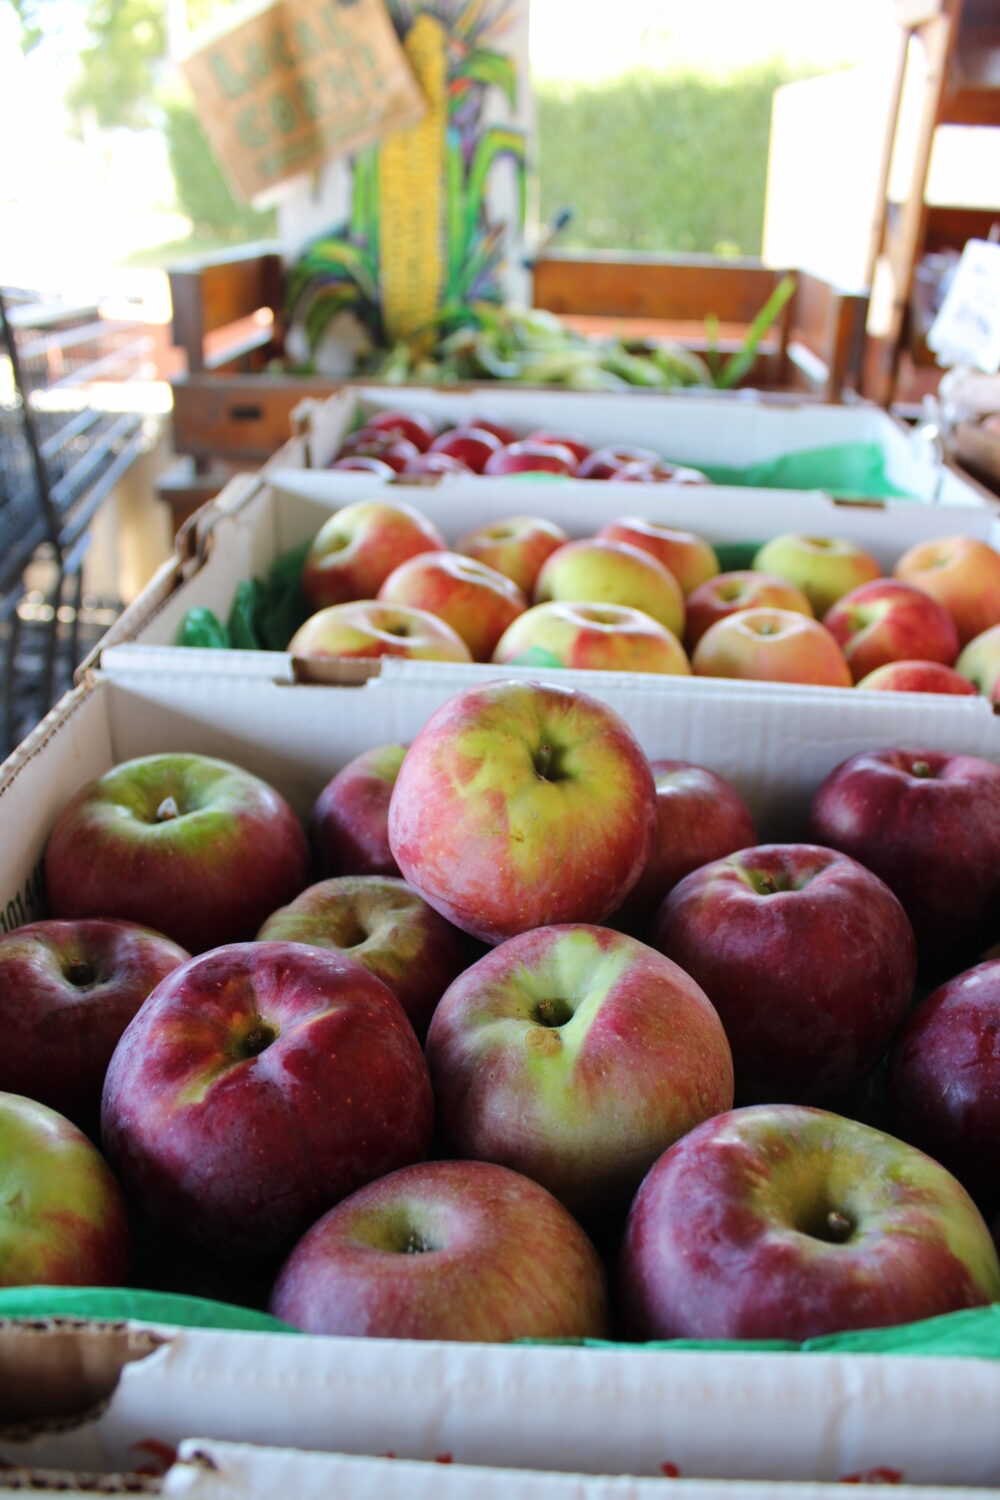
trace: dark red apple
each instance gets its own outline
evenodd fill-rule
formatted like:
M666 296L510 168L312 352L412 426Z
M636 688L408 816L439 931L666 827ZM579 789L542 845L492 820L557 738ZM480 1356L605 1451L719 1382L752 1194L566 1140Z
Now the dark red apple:
M492 1343L517 1339L606 1337L609 1330L605 1271L593 1245L565 1208L538 1183L505 1167L485 1162L440 1160L403 1168L360 1189L331 1210L305 1233L284 1264L271 1291L270 1310L276 1317L307 1332L331 1335Z
M745 848L693 871L676 885L660 907L653 924L651 942L694 978L719 1012L733 1051L737 1103L765 1101L825 1102L858 1082L879 1059L912 999L916 964L914 935L901 904L883 882L855 860L832 849L806 844L771 844Z
M649 1171L629 1211L619 1264L620 1303L626 1336L639 1339L806 1339L851 1329L890 1327L1000 1300L1000 1264L985 1221L958 1180L924 1153L874 1128L825 1110L780 1103L738 1109L707 1120L668 1149Z
M347 1194L376 1177L425 1157L431 1136L432 1102L428 1073L419 1042L399 1003L383 983L357 962L329 950L292 942L254 942L222 946L183 965L162 981L126 1029L108 1067L102 1103L103 1147L125 1190L154 1224L212 1256L247 1263L283 1257L309 1225Z
M523 439L498 449L487 459L482 472L487 475L500 475L524 472L544 471L560 474L572 474L576 472L577 460L575 453L566 445L535 439Z
M554 429L540 428L527 433L527 440L553 444L567 448L573 453L577 466L591 453L591 444L580 434L575 432L569 433Z
M686 761L667 758L650 761L655 783L657 820L652 850L643 873L610 922L643 938L663 899L684 876L705 864L757 843L756 825L746 800L733 784L709 768Z
M150 755L123 762L78 790L56 819L44 850L44 873L51 916L69 918L100 917L129 920L162 932L191 953L253 936L266 914L293 898L309 881L309 851L306 833L292 807L274 787L241 767L212 757L178 751Z
M437 429L433 420L420 412L394 409L389 409L370 414L365 419L364 430L386 433L404 438L412 443L422 452L427 450L436 435Z
M308 829L318 873L324 877L368 874L399 875L399 869L389 848L387 829L389 799L407 747L406 743L392 742L372 747L349 760L324 786L311 808Z
M348 455L334 459L328 467L333 471L354 471L370 473L386 480L392 480L396 471L390 464L380 457L360 453Z
M453 455L442 452L422 452L407 463L403 471L404 475L417 477L443 475L451 473L464 474L472 472L466 464Z
M162 934L130 922L93 918L76 920L47 919L22 926L0 937L0 1090L31 1097L51 1107L94 1137L98 1132L103 1076L124 1028L159 981L191 956L188 952Z
M929 750L892 747L854 754L833 769L818 788L809 810L813 837L860 860L888 884L905 907L915 931L923 977L936 983L973 963L1000 934L1000 767L984 758Z
M661 455L654 450L645 447L626 445L604 445L595 448L580 464L576 474L581 478L607 479L611 477L626 464L631 463L655 464L661 462Z
M1000 981L1000 959L992 958L950 978L924 999L903 1024L889 1051L887 1075L888 1118L891 1130L946 1165L962 1182L986 1213L993 1214L1000 1205Z
M467 468L476 473L481 473L490 455L501 447L500 439L487 429L474 425L463 425L446 429L435 438L427 451L445 453L460 460Z

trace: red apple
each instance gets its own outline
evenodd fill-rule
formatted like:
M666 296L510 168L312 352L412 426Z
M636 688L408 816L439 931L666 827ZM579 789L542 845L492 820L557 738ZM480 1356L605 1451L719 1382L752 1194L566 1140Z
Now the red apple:
M935 661L951 667L958 654L958 634L953 620L943 605L922 589L895 579L881 578L863 584L841 596L824 615L822 622L841 646L855 682L887 663L903 660Z
M809 818L814 838L861 861L883 879L899 898L912 921L924 975L943 977L969 965L997 935L997 913L1000 908L1000 767L982 758L933 750L894 747L858 753L841 762L824 778L812 801Z
M616 474L624 465L635 462L649 464L657 464L660 460L660 454L649 448L627 445L603 445L596 448L580 463L577 473L579 478L607 479Z
M1000 1131L1000 961L994 957L952 977L927 996L908 1017L894 1039L889 1052L886 1078L889 1125L893 1132L934 1157L957 1176L986 1213L993 1214L1000 1203L1000 1175L997 1168L997 1143Z
M354 960L324 949L288 941L225 945L178 968L161 983L126 1029L109 1065L102 1102L102 1137L106 1153L131 1198L153 1223L213 1256L248 1263L284 1256L306 1228L343 1197L371 1179L425 1157L430 1139L433 1103L421 1047L399 1003L384 984Z
M532 595L540 568L549 555L571 538L561 525L541 517L526 515L512 517L493 523L488 523L464 534L456 544L456 551L474 558L511 579L529 599Z
M309 852L306 834L293 809L276 789L246 770L220 759L177 751L146 756L121 763L79 789L63 809L52 828L44 852L44 875L51 916L65 918L117 918L154 928L192 953L252 936L265 916L299 892L309 881Z
M404 438L412 443L422 452L427 450L436 435L436 426L430 418L420 412L405 410L389 409L370 414L364 419L364 430L381 432Z
M460 975L439 1002L425 1043L443 1142L454 1154L504 1164L538 1181L586 1222L623 1212L648 1167L667 1146L706 1117L731 1107L733 1082L730 1051L719 1017L695 981L670 961L635 939L607 928L573 923L535 928L503 943Z
M663 459L654 462L646 460L634 460L624 464L607 477L612 478L617 482L691 484L699 485L713 483L703 471L686 466L673 464Z
M464 642L473 661L489 661L497 642L514 619L525 611L529 601L510 579L480 561L457 552L441 551L408 559L392 572L379 589L378 597L381 602L427 611L447 623Z
M496 645L492 660L499 664L555 665L575 669L619 670L674 675L690 675L691 667L678 638L646 613L623 605L549 602L531 606L511 623Z
M390 482L395 476L396 471L388 462L372 454L356 453L336 458L328 465L331 471L353 471L369 473Z
M35 1098L66 1117L93 1136L98 1128L101 1092L108 1062L126 1025L158 982L191 955L159 932L128 922L93 918L74 921L51 919L26 924L0 937L0 1030L5 1038L0 1054L0 1090Z
M498 449L487 459L482 471L486 475L500 475L531 471L543 471L561 474L575 474L578 461L573 450L566 445L535 439L523 439Z
M696 586L687 597L684 643L690 655L706 630L718 620L748 608L770 608L788 610L812 617L813 609L804 593L794 585L776 576L753 570L734 570L721 573Z
M327 879L309 887L288 904L269 916L257 935L258 941L298 942L335 950L355 960L385 983L401 1005L419 1037L424 1037L432 1012L447 987L479 954L479 948L468 936L451 925L399 877L360 875Z
M452 473L467 474L473 472L459 459L444 452L422 452L408 463L403 471L405 476L432 476Z
M646 551L625 542L595 537L568 541L547 558L537 577L533 602L540 603L550 600L594 604L617 604L642 610L680 638L684 629L685 609L683 592L671 572Z
M389 655L411 659L468 662L472 657L463 640L443 618L419 608L372 599L353 601L321 609L307 619L294 634L286 649L292 657L304 659L373 659Z
M125 1200L113 1175L97 1148L78 1127L43 1103L14 1093L0 1093L0 1157L4 1187L0 1195L0 1286L64 1285L69 1286L122 1286L127 1281L130 1246Z
M890 662L873 670L856 683L857 688L893 691L942 693L956 695L975 696L977 688L954 668L935 661L911 660L899 660Z
M597 536L628 543L646 551L664 565L675 577L686 597L696 588L719 573L720 569L715 549L703 538L693 533L640 517L628 516L603 524L598 530Z
M522 1175L486 1161L438 1161L402 1168L353 1193L312 1226L293 1249L276 1279L269 1303L273 1315L306 1332L331 1335L496 1343L518 1339L606 1337L609 1333L606 1276L597 1252L580 1226L548 1191Z
M778 1103L737 1109L703 1123L664 1153L648 1174L629 1211L619 1266L619 1287L627 1336L640 1339L807 1339L846 1330L892 1326L990 1303L1000 1298L1000 1265L985 1223L966 1191L942 1166L914 1148L874 1128L822 1109Z
M479 425L472 424L453 427L441 432L432 442L427 451L445 453L460 460L467 468L476 473L481 473L490 455L501 447L500 439L491 431Z
M982 539L960 535L949 535L912 545L898 558L893 570L894 576L924 589L939 601L954 618L962 648L986 630L1000 623L1000 552Z
M399 502L368 499L346 505L330 516L313 539L303 567L302 586L307 599L314 609L358 599L371 599L390 572L403 561L422 552L445 549L447 543L438 528L416 508Z
M478 414L470 417L470 425L486 431L495 437L501 445L508 445L516 440L518 435L509 424L501 422L490 416Z
M916 947L910 923L899 901L881 880L857 861L831 849L809 844L768 844L745 848L690 872L667 894L652 924L651 943L687 971L706 992L722 1019L733 1053L737 1101L827 1102L857 1083L878 1061L911 1001L916 974Z
M387 827L389 799L407 746L400 741L374 746L352 758L326 783L313 804L309 818L308 831L318 871L322 877L371 874L398 875L399 870L389 848Z
M791 610L771 608L751 608L731 614L711 625L700 638L690 658L695 675L748 680L783 682L836 687L852 687L850 669L839 645L823 625L813 618Z
M366 427L358 431L343 445L335 463L340 466L341 460L362 456L377 459L391 468L394 473L400 473L422 453L421 448L404 436L386 431L374 430Z
M655 824L655 788L646 756L626 722L603 702L577 689L525 681L500 680L457 692L431 715L410 745L392 793L389 814L389 845L404 877L452 923L490 943L532 927L562 921L599 921L618 905L646 863Z
M591 451L591 446L581 433L573 432L569 433L553 429L541 428L528 432L527 441L534 441L566 447L572 452L577 465L587 457Z
M640 878L611 921L645 939L652 920L663 899L683 877L699 867L757 843L756 824L747 802L731 782L707 767L682 760L663 758L650 761L656 789L657 823L651 852Z
M753 569L780 576L802 589L808 598L817 617L821 618L840 597L865 582L877 579L882 575L882 566L870 551L852 539L840 536L806 536L792 531L773 536L754 554Z

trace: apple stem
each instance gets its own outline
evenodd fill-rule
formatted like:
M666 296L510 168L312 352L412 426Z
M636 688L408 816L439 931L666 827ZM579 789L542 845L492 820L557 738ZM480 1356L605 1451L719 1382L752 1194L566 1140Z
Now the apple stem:
M920 778L926 778L932 776L931 768L928 762L924 760L916 760L911 763L910 771L913 776Z
M829 1240L834 1243L843 1243L847 1241L853 1232L854 1226L851 1220L838 1210L830 1210L826 1217L826 1226Z
M179 817L180 811L176 799L171 794L163 799L157 808L154 821L161 822L169 821Z

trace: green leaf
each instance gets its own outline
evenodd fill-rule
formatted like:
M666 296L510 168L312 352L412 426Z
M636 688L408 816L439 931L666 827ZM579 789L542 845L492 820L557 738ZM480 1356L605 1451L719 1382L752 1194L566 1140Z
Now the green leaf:
M756 358L759 344L766 333L780 315L796 288L796 279L790 273L782 278L752 322L741 349L728 361L716 378L716 386L720 389L732 388L751 368Z
M502 156L510 156L514 161L518 179L519 217L523 220L526 210L527 189L525 163L527 150L524 132L507 127L489 127L482 133L477 143L469 169L465 189L464 216L461 257L464 262L483 212L487 178L495 162Z
M512 109L516 104L517 80L517 66L512 57L486 49L473 49L466 54L455 70L453 78L489 86L495 86L501 89Z

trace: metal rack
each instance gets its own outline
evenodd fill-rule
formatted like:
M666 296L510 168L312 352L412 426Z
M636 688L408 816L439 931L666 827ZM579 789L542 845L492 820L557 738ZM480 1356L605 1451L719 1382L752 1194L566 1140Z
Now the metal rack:
M104 318L98 306L69 304L24 290L0 288L0 673L0 754L6 754L71 684L74 667L118 612L118 600L95 600L84 594L83 564L97 510L147 442L144 417L130 396L130 382L145 378L151 340L139 324Z

